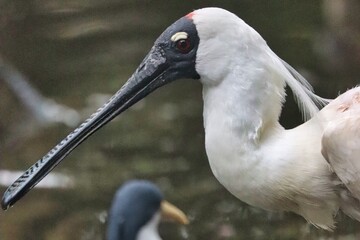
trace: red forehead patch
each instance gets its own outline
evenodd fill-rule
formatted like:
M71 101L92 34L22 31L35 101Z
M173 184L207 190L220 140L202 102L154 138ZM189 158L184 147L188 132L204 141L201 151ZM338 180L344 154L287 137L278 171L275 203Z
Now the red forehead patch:
M191 20L192 20L194 13L195 12L190 12L192 13L187 14L185 17Z

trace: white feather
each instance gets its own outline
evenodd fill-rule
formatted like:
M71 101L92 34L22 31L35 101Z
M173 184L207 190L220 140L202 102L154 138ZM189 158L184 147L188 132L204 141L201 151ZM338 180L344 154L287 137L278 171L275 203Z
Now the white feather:
M314 93L312 87L308 81L298 72L290 65L283 60L279 58L279 59L287 71L280 71L283 75L287 84L291 89L294 95L295 100L298 104L299 108L303 115L304 120L307 120L314 116L319 110L321 108L329 103L332 99L326 99L319 96Z

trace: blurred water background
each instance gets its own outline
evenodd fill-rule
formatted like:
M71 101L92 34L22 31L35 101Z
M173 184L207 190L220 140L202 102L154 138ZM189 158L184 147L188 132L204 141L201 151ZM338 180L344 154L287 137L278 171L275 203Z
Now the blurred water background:
M355 0L298 0L186 1L160 0L154 1L130 0L0 0L0 180L5 186L13 176L14 171L24 171L70 132L79 120L83 120L104 103L129 77L146 54L159 34L171 23L194 9L209 6L223 7L237 14L261 34L276 53L302 73L313 85L317 93L323 97L332 98L359 83L360 75L360 2ZM192 80L179 80L157 91L95 134L80 146L55 169L58 175L47 185L32 191L13 208L0 214L0 240L91 240L104 239L106 213L116 188L127 179L142 178L151 180L160 186L167 198L185 211L192 223L184 228L169 223L161 223L160 232L164 239L359 239L360 224L342 215L337 216L338 222L336 232L325 232L307 224L303 218L290 213L272 213L248 206L235 198L218 183L210 171L204 148L204 133L202 123L202 101L200 83ZM281 119L282 124L288 128L293 127L302 122L301 117L289 91L288 100ZM31 85L13 80L20 75ZM20 87L20 91L15 90L12 83ZM6 186L0 187L2 193Z

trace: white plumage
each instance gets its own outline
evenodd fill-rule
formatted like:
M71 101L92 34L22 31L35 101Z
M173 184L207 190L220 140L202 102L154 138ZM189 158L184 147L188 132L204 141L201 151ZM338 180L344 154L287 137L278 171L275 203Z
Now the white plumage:
M291 211L301 215L314 225L328 230L334 227L334 217L339 209L351 217L360 220L360 178L360 149L360 88L354 88L332 101L323 99L314 94L309 83L290 66L278 57L268 46L264 40L256 31L235 15L225 10L217 8L204 8L193 12L191 16L196 26L200 40L196 62L196 70L199 74L203 85L204 114L204 123L206 139L206 150L212 171L218 180L234 195L249 204L270 210L280 210ZM294 129L285 130L278 122L285 96L285 84L291 88L304 115L313 118ZM331 102L319 112L317 104L324 104Z

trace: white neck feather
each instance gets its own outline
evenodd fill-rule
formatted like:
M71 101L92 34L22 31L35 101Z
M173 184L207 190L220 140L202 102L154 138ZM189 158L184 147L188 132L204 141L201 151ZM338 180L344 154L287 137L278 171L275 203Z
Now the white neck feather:
M272 55L265 52L258 51L250 54L255 60L239 58L227 69L231 69L218 84L208 84L208 79L203 79L204 121L206 150L212 171L219 181L233 194L246 202L253 202L252 196L254 192L262 183L268 181L266 172L269 166L261 150L263 143L267 139L276 135L283 130L278 121L285 95L285 79L274 70L279 61L274 60Z
M265 54L261 56L252 54L253 58L262 59L262 61L251 61L238 58L238 62L234 61L232 66L228 68L232 70L217 84L207 84L207 79L202 79L203 83L204 115L204 124L206 132L221 128L225 128L243 138L243 144L247 142L255 144L259 141L265 129L270 129L278 126L278 121L285 95L285 79L273 70L272 62L276 64L271 55Z
M160 219L160 213L156 213L150 220L148 223L146 223L139 231L136 240L161 240L161 239L158 232L158 226Z

